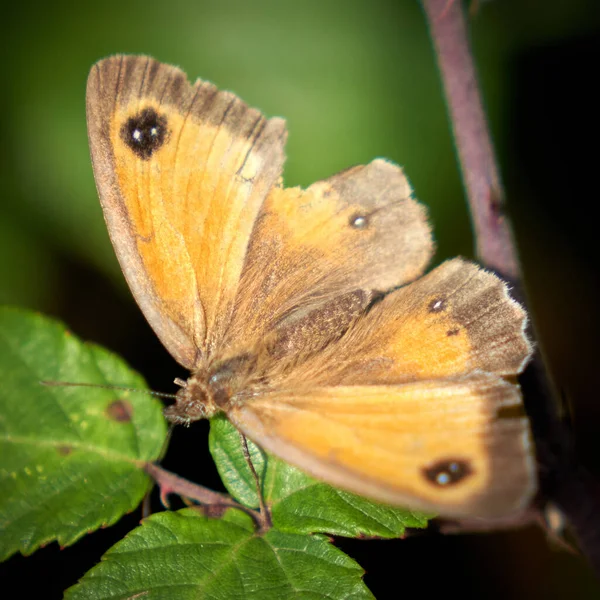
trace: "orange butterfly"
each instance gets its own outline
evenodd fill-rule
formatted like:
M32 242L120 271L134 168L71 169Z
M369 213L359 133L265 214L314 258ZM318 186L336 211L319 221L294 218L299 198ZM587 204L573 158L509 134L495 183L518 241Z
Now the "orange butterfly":
M410 185L399 167L381 159L344 171L305 190L281 186L286 131L283 119L267 119L232 94L201 80L191 85L181 70L141 56L115 56L99 62L90 73L87 90L88 128L94 172L110 236L129 286L151 326L174 358L193 373L164 413L171 422L188 423L224 411L235 426L260 446L318 478L376 500L452 516L502 516L526 507L537 487L532 442L516 379L532 353L525 332L527 316L499 278L460 258L449 261L419 279L434 251L425 209L412 199Z

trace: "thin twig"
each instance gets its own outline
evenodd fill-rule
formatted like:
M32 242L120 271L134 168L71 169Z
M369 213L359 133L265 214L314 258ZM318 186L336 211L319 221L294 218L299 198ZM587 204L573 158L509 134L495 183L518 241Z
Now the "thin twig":
M219 493L189 481L172 473L153 463L147 463L144 467L145 471L155 480L160 489L161 500L164 506L168 507L167 495L174 493L185 499L191 500L202 505L210 510L215 509L236 508L251 516L256 523L260 532L266 531L266 524L264 518L260 513L238 503L227 495Z

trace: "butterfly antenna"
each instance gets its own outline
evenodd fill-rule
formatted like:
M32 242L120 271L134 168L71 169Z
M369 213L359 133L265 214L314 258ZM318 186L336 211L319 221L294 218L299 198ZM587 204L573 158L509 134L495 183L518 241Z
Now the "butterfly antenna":
M108 385L88 383L82 383L58 381L40 381L40 385L62 387L87 387L107 389L143 393L157 397L175 399L177 394L159 392L115 385Z

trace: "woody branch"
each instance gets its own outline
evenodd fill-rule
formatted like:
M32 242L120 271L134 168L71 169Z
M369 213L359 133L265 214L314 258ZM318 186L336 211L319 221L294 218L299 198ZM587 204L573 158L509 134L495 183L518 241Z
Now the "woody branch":
M497 271L520 286L520 270L509 218L504 211L505 196L482 103L477 77L471 52L461 0L422 0L439 67L476 237L477 255L483 264ZM521 379L530 415L537 452L542 500L551 501L564 513L581 550L596 572L600 576L600 512L596 509L600 496L600 484L582 465L577 456L571 434L557 413L551 381L539 351ZM513 522L498 524L499 528L543 522L543 515L535 506L524 514L516 517Z
M475 69L471 54L465 21L460 0L422 0L434 44L447 102L452 127L477 240L477 254L483 263L512 280L518 277L518 260L509 220L504 213L504 192L484 110Z

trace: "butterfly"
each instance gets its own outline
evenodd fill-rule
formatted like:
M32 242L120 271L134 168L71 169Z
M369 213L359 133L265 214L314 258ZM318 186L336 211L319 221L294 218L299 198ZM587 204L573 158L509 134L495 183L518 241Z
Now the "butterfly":
M282 186L286 127L282 118L268 119L233 95L199 79L192 85L181 70L144 56L112 56L93 65L87 84L87 122L94 174L109 234L130 289L153 330L173 357L192 373L164 413L169 421L185 424L223 412L244 435L272 454L333 485L385 503L457 517L497 517L514 513L527 506L536 490L534 450L516 376L523 370L533 350L526 334L527 315L497 276L461 258L449 260L423 276L434 247L425 208L412 198L412 190L401 168L383 159L349 169L303 189Z

